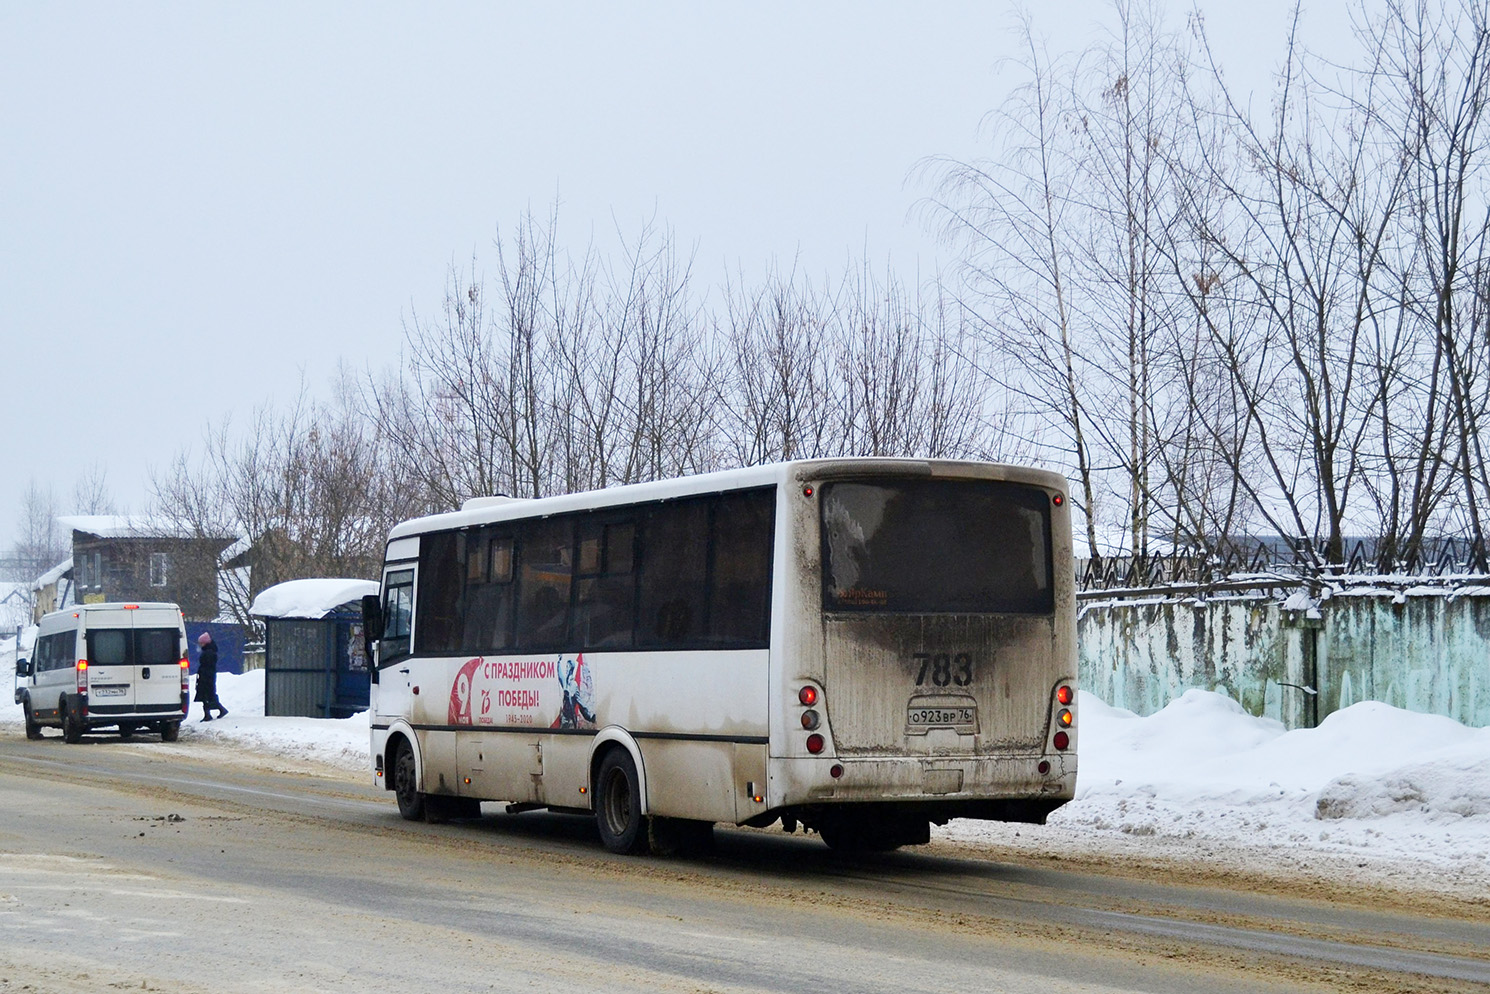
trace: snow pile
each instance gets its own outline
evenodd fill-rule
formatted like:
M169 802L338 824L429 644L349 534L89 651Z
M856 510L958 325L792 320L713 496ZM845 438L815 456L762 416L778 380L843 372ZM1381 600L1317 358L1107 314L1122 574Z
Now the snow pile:
M1192 689L1153 716L1141 717L1083 693L1079 702L1079 770L1077 798L1050 816L1049 823L1100 849L1102 839L1147 839L1147 854L1183 858L1209 856L1208 846L1227 845L1271 852L1280 862L1308 852L1371 861L1378 875L1401 878L1426 873L1463 883L1467 876L1490 885L1490 728L1472 729L1445 717L1408 712L1377 702L1362 702L1328 716L1318 728L1287 731L1276 721L1251 716L1225 695ZM942 830L945 838L1007 841L998 828L961 820Z

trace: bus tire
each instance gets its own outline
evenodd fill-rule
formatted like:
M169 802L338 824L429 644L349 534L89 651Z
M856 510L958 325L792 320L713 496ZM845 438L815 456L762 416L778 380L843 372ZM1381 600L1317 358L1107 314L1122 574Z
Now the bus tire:
M406 746L399 750L394 766L394 790L400 814L406 820L416 821L423 820L426 814L425 796L417 790L417 770L412 750Z
M165 721L160 724L160 737L163 742L174 742L178 740L179 736L180 722L176 721Z
M81 717L73 707L64 703L62 720L64 742L71 744L81 743L84 731L84 723Z
M36 722L29 700L25 702L23 710L26 738L30 740L37 740L43 737L40 724Z
M136 728L131 724L126 723L119 726L118 731L121 738L126 739L132 738Z
M649 841L643 814L636 767L626 748L615 747L606 754L598 769L596 780L595 814L602 843L609 851L619 854L639 854L647 849Z

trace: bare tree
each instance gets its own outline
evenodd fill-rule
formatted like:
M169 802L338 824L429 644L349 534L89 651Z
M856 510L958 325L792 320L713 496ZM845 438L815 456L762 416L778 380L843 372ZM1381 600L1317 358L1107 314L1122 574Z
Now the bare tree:
M111 515L117 513L117 508L108 486L106 468L100 463L94 463L83 476L78 478L75 484L73 498L73 509L75 513L87 515Z
M71 549L71 536L64 533L56 520L59 510L55 495L51 487L42 485L33 478L28 481L21 503L19 519L19 533L12 549L11 557L20 579L32 579L69 557Z
M995 385L1028 408L1031 424L1043 434L1051 427L1064 434L1059 449L1075 468L1089 549L1098 555L1098 487L1089 432L1093 403L1100 403L1085 358L1098 352L1087 343L1092 329L1083 325L1073 299L1075 186L1079 171L1068 140L1074 125L1073 112L1060 81L1066 70L1036 39L1027 14L1020 21L1027 58L1019 66L1029 78L988 120L992 150L986 159L970 163L942 158L929 160L922 167L939 175L939 190L924 206L950 242L964 247L963 290L956 296L989 341L990 357L985 370Z

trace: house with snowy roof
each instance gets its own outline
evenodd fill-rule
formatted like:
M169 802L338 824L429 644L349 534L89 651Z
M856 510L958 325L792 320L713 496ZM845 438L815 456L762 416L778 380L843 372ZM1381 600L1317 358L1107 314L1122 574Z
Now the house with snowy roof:
M239 540L237 535L202 535L189 525L166 517L135 515L78 515L58 517L57 522L72 533L71 579L77 603L96 603L118 601L167 601L179 604L188 622L214 622L219 616L219 560L225 550Z
M31 584L32 592L31 600L32 616L32 623L38 622L45 614L73 605L75 590L73 583L73 563L70 556L44 573Z

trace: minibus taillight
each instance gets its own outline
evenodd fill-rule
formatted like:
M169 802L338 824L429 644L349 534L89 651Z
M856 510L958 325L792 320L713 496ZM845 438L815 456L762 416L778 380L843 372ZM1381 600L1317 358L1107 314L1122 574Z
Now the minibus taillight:
M1067 685L1061 685L1057 691L1057 700L1062 705L1070 705L1074 699L1074 692L1071 686Z
M88 689L87 684L87 677L88 661L85 659L79 659L76 664L76 689L79 694L86 694Z
M821 734L813 733L807 737L806 746L808 752L815 755L821 753L825 746L825 739Z
M1070 741L1068 733L1064 731L1057 731L1053 737L1053 745L1058 750L1064 751L1069 747Z
M801 704L805 706L810 707L817 703L818 696L817 687L810 685L805 685L800 688L798 697Z

